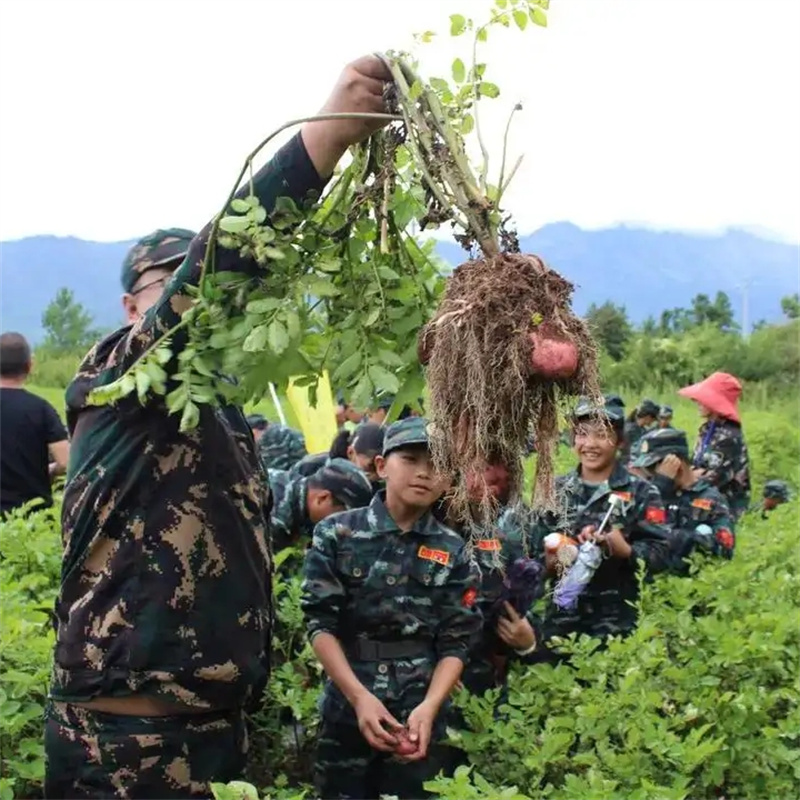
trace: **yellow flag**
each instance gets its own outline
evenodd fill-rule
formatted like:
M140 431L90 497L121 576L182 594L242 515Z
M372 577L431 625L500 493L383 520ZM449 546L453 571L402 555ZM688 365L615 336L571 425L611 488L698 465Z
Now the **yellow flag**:
M291 379L285 395L293 410L305 439L307 451L312 454L328 451L337 432L336 415L336 408L327 370L320 378L317 387L317 404L315 408L311 406L308 387L297 387Z

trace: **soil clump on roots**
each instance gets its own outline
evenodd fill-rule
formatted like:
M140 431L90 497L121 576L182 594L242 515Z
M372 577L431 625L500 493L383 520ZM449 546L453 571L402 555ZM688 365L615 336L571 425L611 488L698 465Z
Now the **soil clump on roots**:
M437 469L455 479L450 501L459 517L470 521L472 528L487 530L497 513L488 491L477 492L483 498L476 508L476 482L487 466L502 464L508 472L511 504L519 497L523 483L523 457L533 433L537 455L536 476L531 500L536 508L553 508L554 457L559 435L559 409L571 397L582 395L599 398L596 348L584 321L573 314L570 304L574 286L536 256L504 252L490 258L467 261L452 272L435 315L420 332L418 342L420 362L427 366L432 452Z

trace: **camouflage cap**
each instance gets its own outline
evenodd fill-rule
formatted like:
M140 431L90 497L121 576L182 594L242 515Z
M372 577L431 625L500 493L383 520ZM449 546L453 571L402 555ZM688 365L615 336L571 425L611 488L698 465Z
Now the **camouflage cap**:
M659 404L649 399L644 399L638 406L636 410L636 416L638 417L647 416L658 417L660 409Z
M789 488L786 482L779 480L771 480L764 485L763 496L766 499L772 499L779 500L783 502L788 502L789 498Z
M606 404L610 404L617 405L624 409L625 403L623 399L620 395L611 393L604 395L604 399Z
M383 446L383 455L385 456L398 449L413 446L429 444L428 421L422 417L409 417L400 421L393 423L386 429Z
M673 415L673 410L670 406L666 405L662 405L659 410L659 415L658 413L659 418L664 419L671 418Z
M623 407L613 400L613 396L604 398L603 403L599 404L587 397L580 398L572 413L572 421L586 420L592 418L601 418L605 419L613 425L618 425L624 422L625 416Z
M123 261L121 279L124 292L131 293L138 279L149 270L157 267L164 268L170 267L177 268L187 254L189 245L196 234L190 230L178 228L171 228L157 230L140 239L129 251Z
M376 408L382 410L388 411L394 403L395 397L394 395L384 394L377 398Z
M689 458L689 449L687 437L684 431L672 428L655 429L644 435L639 442L639 455L632 461L632 466L636 468L646 468L658 463L668 455L673 454L678 456L686 462Z
M261 414L255 413L246 416L246 420L251 429L260 429L265 428L268 424L267 418Z
M369 505L372 499L373 493L372 485L364 472L346 459L338 458L332 458L312 476L312 482L317 486L330 492L332 496L348 509L362 508Z

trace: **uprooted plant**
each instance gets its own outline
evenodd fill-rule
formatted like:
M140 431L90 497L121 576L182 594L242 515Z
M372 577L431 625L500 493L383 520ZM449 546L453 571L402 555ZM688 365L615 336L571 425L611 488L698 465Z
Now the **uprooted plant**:
M331 368L333 383L347 393L355 406L365 406L380 392L396 394L395 408L417 400L424 385L419 363L426 365L436 466L456 478L452 501L463 519L476 517L466 487L485 466L502 462L510 472L512 496L521 486L521 457L533 431L538 452L537 501L549 500L559 402L576 393L597 394L594 348L584 326L570 311L572 286L535 256L519 254L516 235L501 212L501 199L519 163L506 172L507 125L498 184L488 183L488 152L481 135L478 113L479 100L498 96L499 88L486 80L486 64L477 61L478 46L494 27L545 25L549 0L496 0L488 21L479 26L459 14L450 16L452 36L473 35L471 67L458 58L452 64L452 81L418 78L416 61L394 52L383 57L393 78L386 91L388 126L352 151L352 161L332 179L323 198L302 208L284 197L269 215L252 191L252 161L273 134L250 155L211 232L194 304L180 319L187 343L177 355L170 352L170 331L125 376L92 394L93 403L114 402L136 390L142 403L150 393L165 395L169 412L180 413L183 431L198 424L200 404L244 403L264 397L271 382L283 387L292 379L314 390L319 375ZM422 247L408 230L415 219L423 229L449 222L459 243L478 256L457 267L443 289L442 270L434 259L430 242ZM216 246L235 249L264 267L256 276L215 270ZM464 139L474 132L480 147L483 167L473 172ZM250 193L236 190L250 172Z

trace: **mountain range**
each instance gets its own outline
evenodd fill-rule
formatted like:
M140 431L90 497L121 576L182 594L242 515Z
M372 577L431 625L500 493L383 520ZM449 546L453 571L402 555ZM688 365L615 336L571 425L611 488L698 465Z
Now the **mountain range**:
M631 319L637 323L668 308L688 306L697 293L728 292L739 322L776 321L781 318L780 298L800 291L800 247L742 229L730 229L710 235L658 230L626 224L599 230L584 230L569 222L548 224L532 234L520 237L521 251L538 255L575 285L574 307L580 315L592 304L610 300L625 307ZM119 273L122 260L132 241L101 243L70 237L36 236L0 243L0 328L24 333L34 343L42 339L41 315L60 287L68 287L94 317L97 328L114 328L121 322ZM468 256L453 241L436 241L437 254L454 267Z

